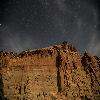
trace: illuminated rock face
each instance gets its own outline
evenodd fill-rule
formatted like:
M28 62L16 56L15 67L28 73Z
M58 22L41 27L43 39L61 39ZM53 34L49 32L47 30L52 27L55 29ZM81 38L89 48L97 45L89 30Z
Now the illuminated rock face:
M100 99L99 94L100 96L100 59L96 57L90 57L86 52L82 58L73 46L66 43L61 44L63 45L57 45L46 48L36 50L32 51L27 51L23 52L19 55L11 53L5 53L1 52L0 57L0 85L1 89L0 91L1 97L0 95L1 100L5 98L8 100L98 100Z

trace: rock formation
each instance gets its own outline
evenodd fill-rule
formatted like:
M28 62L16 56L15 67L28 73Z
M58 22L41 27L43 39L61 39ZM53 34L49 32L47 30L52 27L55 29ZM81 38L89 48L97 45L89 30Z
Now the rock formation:
M80 55L75 48L75 47L70 44L66 42L64 42L60 45L56 45L45 48L35 50L31 50L25 51L19 54L18 54L11 52L1 52L0 55L0 100L100 100L100 60L97 56L92 56L85 52L83 56Z

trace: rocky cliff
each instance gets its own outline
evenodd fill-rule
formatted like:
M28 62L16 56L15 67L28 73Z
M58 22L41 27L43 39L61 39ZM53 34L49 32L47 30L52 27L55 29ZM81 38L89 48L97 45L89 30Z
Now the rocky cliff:
M60 45L56 45L45 48L35 50L31 50L25 51L19 54L18 54L11 52L1 52L0 55L0 100L100 100L100 60L97 56L92 56L85 52L83 56L80 55L75 48L70 44L66 42L64 42Z

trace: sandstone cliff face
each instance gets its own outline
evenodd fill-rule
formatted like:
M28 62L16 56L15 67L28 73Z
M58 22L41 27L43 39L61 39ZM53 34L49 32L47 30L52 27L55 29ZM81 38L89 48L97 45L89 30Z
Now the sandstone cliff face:
M65 42L63 44L59 45L52 46L47 48L39 49L31 51L25 51L21 53L18 56L18 54L3 52L0 53L0 100L100 100L100 59L97 57L92 57L86 53L85 52L83 57L80 56L80 55L73 46Z

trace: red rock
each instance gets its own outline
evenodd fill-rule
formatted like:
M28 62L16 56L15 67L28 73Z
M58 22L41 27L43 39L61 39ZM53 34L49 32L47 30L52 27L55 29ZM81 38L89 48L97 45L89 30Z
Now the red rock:
M86 53L85 52L83 57L80 56L80 55L74 47L66 42L62 42L64 43L61 45L49 46L51 47L39 49L31 51L25 51L19 54L16 54L12 52L1 52L0 55L0 88L1 88L0 92L2 96L0 100L3 98L7 98L9 100L99 100L100 98L100 60L99 58L95 56L91 56Z

